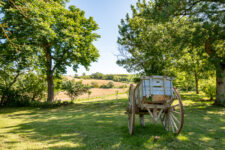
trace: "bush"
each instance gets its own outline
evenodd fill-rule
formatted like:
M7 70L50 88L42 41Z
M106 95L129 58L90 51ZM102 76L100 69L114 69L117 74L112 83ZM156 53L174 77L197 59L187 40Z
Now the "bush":
M45 95L47 87L45 79L41 76L39 76L32 72L27 72L29 73L24 74L19 77L17 82L12 86L8 87L7 84L0 84L0 92L1 98L0 105L3 106L17 106L15 105L22 106L27 106L29 105L31 101L37 100L41 100Z
M65 102L67 101L61 102L62 101L49 102L33 101L29 96L25 95L21 95L20 92L21 91L15 90L11 90L7 92L9 93L8 94L7 101L1 106L8 107L31 107L48 108L53 108L61 106L63 106L68 105L73 103Z
M42 76L39 76L33 73L28 73L30 74L26 74L21 80L19 80L17 89L20 91L21 95L29 97L30 99L34 101L35 100L40 100L44 98L45 96L45 91L47 90L47 86L46 82Z
M206 96L210 98L210 100L213 100L214 97L216 97L216 83L215 79L211 78L209 80L205 80L202 82L201 83L201 87L200 87L202 91L206 94Z
M106 84L104 84L99 87L101 88L113 88L114 87L114 83L113 82L109 82Z
M109 88L113 88L114 87L114 83L112 82L108 82L107 87Z
M71 98L72 101L77 97L80 95L81 95L88 92L89 90L89 89L88 85L86 85L82 84L82 81L75 82L77 81L74 80L70 80L72 81L67 81L63 82L62 86L62 90L66 91L67 95Z
M134 83L139 83L141 80L141 78L139 77L134 77L133 80Z
M92 79L105 79L104 76L104 74L97 72L90 75L91 80Z
M91 88L99 88L99 84L96 82L91 82Z
M21 95L20 91L15 89L6 90L2 89L3 91L1 99L1 106L16 106L20 107L25 106L29 106L30 102L31 101L29 97L25 95Z

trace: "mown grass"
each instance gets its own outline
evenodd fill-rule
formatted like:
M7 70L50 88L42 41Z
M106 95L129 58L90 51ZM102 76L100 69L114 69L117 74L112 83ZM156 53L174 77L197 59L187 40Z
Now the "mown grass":
M174 136L163 129L163 127L159 124L150 124L148 120L148 116L146 116L147 124L145 128L140 127L137 116L137 120L135 128L135 133L132 137L128 134L127 123L127 117L124 113L127 105L127 99L94 101L90 102L80 102L76 104L53 109L23 108L5 108L0 110L0 149L48 149L52 150L63 149L84 149L97 150L106 149L104 150L113 149L129 150L136 149L188 149L196 150L201 149L216 149L220 150L225 149L225 108L212 106L212 102L203 99L202 95L198 96L192 93L183 93L182 95L185 108L185 121L182 133L178 136Z

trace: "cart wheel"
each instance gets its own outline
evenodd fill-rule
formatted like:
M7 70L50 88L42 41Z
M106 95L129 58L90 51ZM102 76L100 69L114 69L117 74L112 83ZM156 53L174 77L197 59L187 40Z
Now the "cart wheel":
M132 135L134 133L135 119L135 103L133 85L131 85L129 91L129 100L128 111L129 109L128 116L128 127L130 135Z
M165 129L168 131L170 131L177 135L179 134L183 126L184 120L184 111L182 102L180 94L179 94L175 88L173 88L174 96L173 101L171 101L170 106L170 108L164 111L164 113L161 118L161 120Z

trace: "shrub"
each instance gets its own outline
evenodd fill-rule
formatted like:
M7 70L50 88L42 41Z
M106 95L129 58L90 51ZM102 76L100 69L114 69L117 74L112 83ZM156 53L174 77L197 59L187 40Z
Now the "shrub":
M141 81L140 77L134 77L133 80L134 83L137 83Z
M95 79L104 79L104 74L97 72L92 74L91 73L90 78Z
M89 90L88 93L88 99L89 99L91 94L93 93Z
M91 88L99 88L99 84L96 82L91 82Z
M106 84L104 84L99 87L101 88L113 88L114 87L114 83L113 82L109 82Z
M33 73L28 73L30 74L26 74L21 80L19 80L17 89L20 91L21 95L29 97L30 99L34 101L35 100L42 100L45 95L45 91L47 90L47 86L46 82L42 76L39 76Z
M71 98L72 101L77 97L80 95L81 95L88 92L89 90L89 89L88 85L86 85L82 84L82 81L75 82L77 81L74 80L70 80L72 81L67 81L63 82L62 86L62 90L66 91L67 95Z
M108 82L107 87L109 88L113 88L114 87L114 83L112 82Z
M15 106L19 107L24 106L29 106L31 100L30 99L27 95L21 95L20 91L16 89L12 89L5 91L3 88L3 94L1 100L1 106Z
M19 77L18 81L12 86L10 88L6 85L0 84L0 88L1 102L0 106L17 106L15 105L22 106L28 106L31 100L32 101L36 100L40 100L45 96L45 92L47 88L46 82L44 78L44 77L38 75L32 72L27 72L29 73L25 73Z
M99 87L102 88L108 88L106 84L103 84Z
M213 100L213 99L216 95L216 84L215 79L211 78L208 80L204 80L201 84L201 89L206 95L207 96L211 99L209 100Z

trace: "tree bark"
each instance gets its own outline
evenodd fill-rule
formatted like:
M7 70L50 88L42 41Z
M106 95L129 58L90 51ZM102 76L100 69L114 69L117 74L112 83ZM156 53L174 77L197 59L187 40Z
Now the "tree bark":
M206 52L210 57L214 59L214 64L216 68L216 99L214 105L220 106L224 106L225 104L225 64L223 61L223 63L218 61L218 60L222 60L222 58L218 58L217 54L213 50L211 46L213 42L213 41L210 40L210 38L207 40L206 40L205 44L205 48Z
M216 98L215 105L222 106L224 106L225 104L225 64L220 64L220 69L219 67L216 71Z
M48 96L47 101L49 102L53 102L54 98L54 87L53 76L52 63L51 48L49 47L45 47L46 61L47 59L46 64L47 70L47 74L48 90Z
M198 74L195 70L195 82L196 90L196 94L199 94L198 83L199 79L198 81Z
M51 75L47 77L48 83L48 97L47 101L49 102L53 102L54 98L54 87L53 76Z

